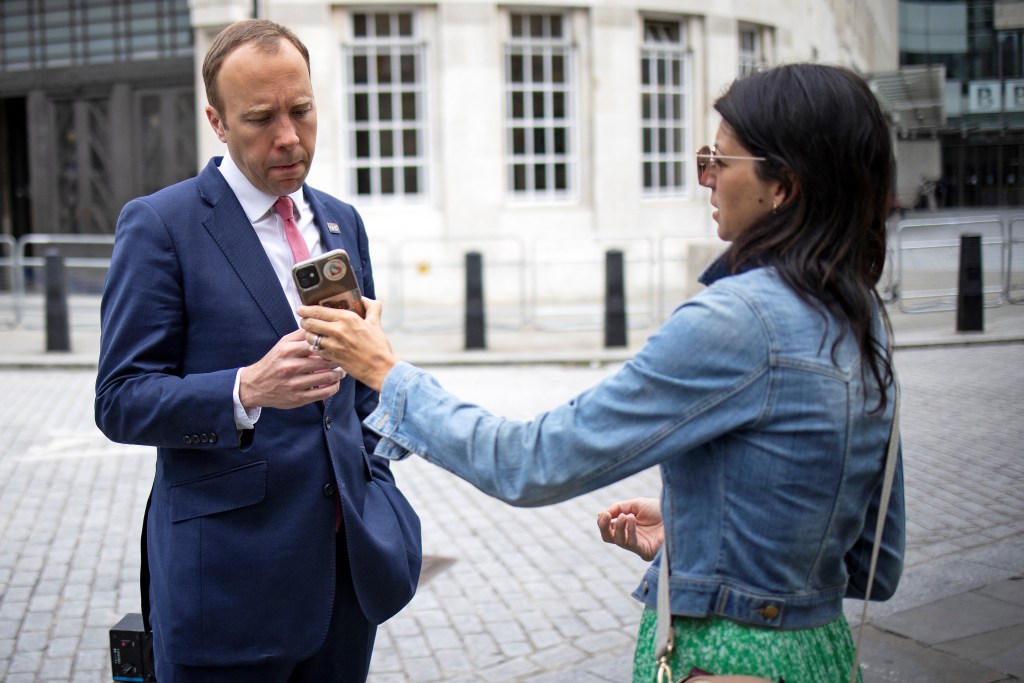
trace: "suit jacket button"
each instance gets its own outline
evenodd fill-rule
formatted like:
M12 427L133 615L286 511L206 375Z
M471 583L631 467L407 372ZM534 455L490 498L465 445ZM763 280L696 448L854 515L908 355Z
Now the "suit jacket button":
M322 490L325 497L333 497L335 490L334 483L328 483L324 485Z
M208 443L208 434L204 433L200 435L200 442L204 444Z
M187 435L186 434L183 438L184 443L187 445L191 444L191 438Z
M649 593L650 586L649 588L649 582L645 579L642 584L642 592L645 596Z
M217 440L217 436L216 433L210 433L209 436L209 443L211 444L215 444Z
M328 416L328 417L325 418L325 428L330 431L332 424L332 418Z

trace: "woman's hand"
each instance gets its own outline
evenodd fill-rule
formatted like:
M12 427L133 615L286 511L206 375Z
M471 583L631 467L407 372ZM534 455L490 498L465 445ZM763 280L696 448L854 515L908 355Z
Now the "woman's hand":
M366 319L360 318L355 312L320 306L301 306L298 310L302 327L306 332L306 340L312 347L320 334L317 353L324 359L341 367L349 374L367 386L379 392L389 371L399 361L381 327L381 303L364 297L362 301L366 309Z
M632 500L617 502L598 514L597 522L603 540L634 552L646 561L651 561L664 543L664 529L659 500L655 498L637 498Z

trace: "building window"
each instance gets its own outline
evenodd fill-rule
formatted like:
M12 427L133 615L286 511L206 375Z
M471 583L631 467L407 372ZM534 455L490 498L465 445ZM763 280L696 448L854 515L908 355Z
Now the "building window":
M46 0L1 0L0 5L0 71L10 72L120 62L192 56L193 38L188 0L149 0L141 1L115 0Z
M738 76L743 77L754 73L763 67L765 62L762 44L761 30L755 27L745 26L740 28L739 35Z
M346 49L349 98L348 102L352 177L352 192L360 197L405 198L420 197L426 193L427 141L425 94L425 47L418 38L415 13L406 11L383 12L357 12L353 14L351 43Z
M693 164L689 163L685 151L689 137L691 99L689 65L682 22L646 20L644 24L644 36L641 55L642 172L644 193L650 195L682 195L685 191L687 171Z
M576 156L574 53L567 18L564 14L541 13L511 13L510 18L510 36L505 50L506 136L508 187L511 195L522 198L571 199L576 188L577 161Z

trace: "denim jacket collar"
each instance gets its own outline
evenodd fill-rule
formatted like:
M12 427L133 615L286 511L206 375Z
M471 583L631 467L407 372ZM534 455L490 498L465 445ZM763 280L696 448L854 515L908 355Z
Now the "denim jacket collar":
M730 265L730 261L729 252L727 251L717 257L697 278L700 283L708 287L719 280L744 273L757 268L761 267L761 263L756 259L747 260L739 264L734 273Z

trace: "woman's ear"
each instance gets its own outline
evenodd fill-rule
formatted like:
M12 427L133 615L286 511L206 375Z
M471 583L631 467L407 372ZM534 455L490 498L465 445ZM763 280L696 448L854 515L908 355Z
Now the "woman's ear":
M796 199L799 193L799 184L796 178L788 171L784 171L782 179L777 182L773 192L773 205L782 208L786 207Z

